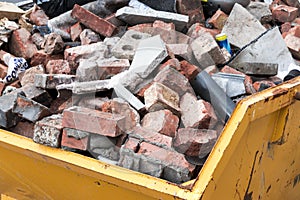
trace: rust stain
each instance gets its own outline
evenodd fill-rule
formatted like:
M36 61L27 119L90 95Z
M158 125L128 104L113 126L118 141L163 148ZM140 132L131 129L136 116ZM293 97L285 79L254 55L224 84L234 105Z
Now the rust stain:
M288 93L288 89L279 88L277 89L272 92L273 94L273 99L277 98Z

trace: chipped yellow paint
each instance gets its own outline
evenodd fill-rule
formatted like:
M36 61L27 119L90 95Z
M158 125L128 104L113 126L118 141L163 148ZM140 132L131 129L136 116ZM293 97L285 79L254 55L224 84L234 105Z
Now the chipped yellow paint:
M300 101L294 100L294 96L300 89L300 77L277 87L269 89L245 99L239 103L213 150L199 174L195 180L179 185L173 184L163 180L115 166L109 165L96 160L73 153L36 144L30 140L6 131L0 131L0 193L19 199L145 199L198 199L207 200L224 199L249 200L253 199L288 200L300 199L300 151L299 147L300 141Z

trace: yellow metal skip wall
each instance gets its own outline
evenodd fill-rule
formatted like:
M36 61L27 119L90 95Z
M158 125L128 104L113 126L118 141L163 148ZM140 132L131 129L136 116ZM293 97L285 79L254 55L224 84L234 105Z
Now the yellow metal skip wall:
M264 199L277 200L293 200L300 199L300 153L299 149L300 139L300 102L294 99L296 92L300 91L300 78L293 81L265 91L242 101L237 107L195 182L190 190L162 180L118 167L109 165L80 155L36 144L29 140L17 135L3 131L0 132L0 193L19 199L128 199L191 199L214 200L222 199L227 200L235 199L250 200Z

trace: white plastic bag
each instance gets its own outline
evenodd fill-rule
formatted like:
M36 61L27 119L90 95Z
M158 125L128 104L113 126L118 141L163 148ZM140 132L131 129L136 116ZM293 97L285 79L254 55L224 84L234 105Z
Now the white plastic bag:
M5 83L9 83L13 81L18 77L19 73L24 71L29 67L26 60L24 58L18 57L13 57L11 54L7 53L8 54L4 54L3 58L5 63L8 67L7 75L6 76L2 81Z

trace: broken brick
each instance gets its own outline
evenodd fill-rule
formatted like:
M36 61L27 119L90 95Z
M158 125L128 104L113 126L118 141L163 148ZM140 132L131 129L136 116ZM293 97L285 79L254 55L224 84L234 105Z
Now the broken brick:
M87 150L88 145L89 133L74 129L66 128L64 128L63 131L62 135L61 146L67 147L75 149L83 150L83 151Z
M10 94L2 95L0 98L0 126L4 127L5 128L9 128L15 125L16 125L19 120L19 118L16 114L12 112L13 108L15 105L17 98L17 94L15 93L8 93Z
M167 110L159 110L161 111L151 112L145 115L142 121L142 126L147 129L155 131L168 136L173 137L175 136L175 133L179 124L179 118L175 115L173 115L171 111Z
M49 60L53 60L53 59L55 60L64 58L63 57L63 55L59 54L54 55L50 55L45 53L44 50L40 50L36 52L33 56L31 60L30 65L33 66L41 65L46 66Z
M196 23L190 27L187 33L187 37L188 36L194 39L199 37L203 32L204 30L204 32L208 32L210 34L215 38L216 35L220 34L221 31L217 29L213 29L205 28L204 25L203 25L199 23Z
M78 21L77 23L72 26L71 25L70 32L71 40L74 41L75 41L79 40L81 32L83 31L83 29L80 23Z
M45 43L45 39L41 34L37 32L37 33L32 34L31 38L34 44L37 46L38 50L40 50L44 44Z
M57 54L63 52L64 48L64 41L63 41L61 36L55 33L51 33L46 37L45 41L44 45L43 45L45 53L50 54Z
M272 15L274 19L278 21L283 23L286 22L290 22L296 19L298 15L298 8L293 7L284 5L280 5L273 7L272 11Z
M271 81L255 81L257 82L253 83L253 86L254 88L257 92L267 89L267 88L277 86Z
M17 30L16 30L12 33L9 44L9 49L12 54L19 57L23 57L24 59L28 59L32 57L37 52L37 48L30 38L31 36L30 32L24 28L22 28Z
M105 136L116 137L123 133L124 129L125 121L125 117L121 115L108 113L81 107L74 106L63 111L63 126L66 127L80 130L98 134Z
M213 128L217 122L217 118L213 109L210 103L203 100L197 100L197 98L193 95L189 93L186 93L182 98L180 102L180 106L182 114L181 119L184 126L184 127L189 128L195 128L204 129Z
M203 158L208 155L211 151L217 139L217 135L215 130L200 129L186 128L182 128L180 129L179 129L173 141L173 146L175 150L188 156L194 157Z
M21 76L19 76L20 81L22 86L23 86L34 83L35 75L38 74L43 74L44 72L44 71L43 67L39 66L34 66L36 67L32 67L24 71Z
M31 138L33 138L34 128L34 123L30 122L23 122L21 121L17 123L18 124L9 130L19 135L25 136L25 137L33 139Z
M48 61L47 65L46 66L46 72L49 74L70 74L71 72L71 70L69 64L66 60L60 59L58 60L52 60Z
M34 128L34 130L33 141L37 143L46 145L52 147L60 147L61 141L61 137L63 128L62 123L62 115L51 115L51 116L43 118L42 120L36 122Z
M0 63L0 78L4 79L6 77L8 68L7 66Z
M90 29L85 29L81 32L80 37L81 45L86 45L99 42L101 41L101 39L99 35Z
M201 70L200 69L198 66L192 64L185 60L184 60L180 62L180 68L179 72L185 76L189 81L193 80Z
M130 65L130 63L128 59L98 59L97 62L97 69L98 79L107 79L111 77L128 69L129 69Z
M109 37L113 34L116 28L114 25L103 19L99 17L91 12L76 4L76 6L75 4L71 13L71 16L76 19L87 27L104 36Z
M200 22L205 22L205 18L201 2L197 0L186 1L184 0L179 0L176 2L178 11L181 14L188 15L189 17L189 21L187 26L189 27L195 23Z
M224 13L224 12L219 9L215 12L215 14L210 18L211 19L207 22L213 25L213 27L219 30L222 30L225 24L227 19L228 19L228 15Z
M155 22L154 20L152 27L156 28L156 27L168 30L175 30L175 26L172 22L170 23L166 23L162 21L158 20L156 20Z
M34 6L33 10L32 11L29 16L30 21L34 24L38 26L42 26L47 25L48 19L49 19L48 17L42 9L37 6Z

